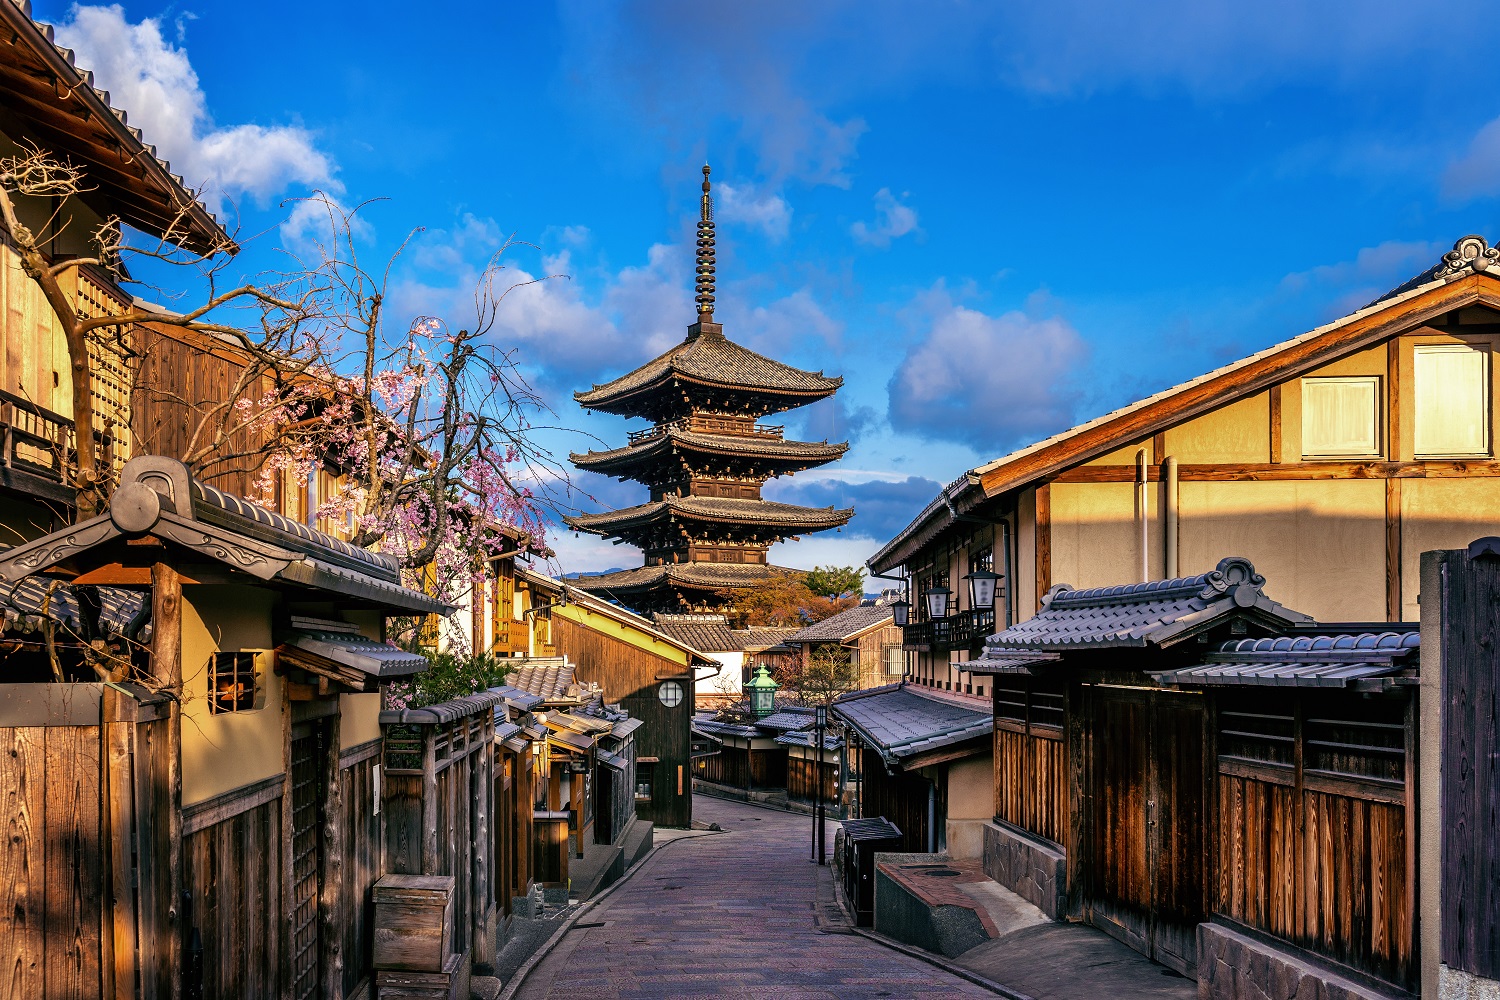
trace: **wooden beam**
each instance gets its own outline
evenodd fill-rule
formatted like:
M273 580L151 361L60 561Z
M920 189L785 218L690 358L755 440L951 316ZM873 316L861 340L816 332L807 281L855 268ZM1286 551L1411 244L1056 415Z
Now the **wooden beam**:
M1180 481L1232 482L1237 481L1298 481L1408 479L1464 479L1500 477L1500 460L1444 460L1393 462L1373 459L1360 461L1314 461L1282 463L1227 463L1178 466ZM1136 470L1134 465L1108 465L1104 466L1079 466L1058 474L1051 482L1068 484L1081 483L1126 483L1136 481ZM1148 467L1148 480L1154 482L1160 479L1159 468Z
M1269 390L1269 455L1271 464L1281 464L1283 460L1283 425L1282 388L1281 384L1275 384Z
M1035 489L1035 563L1036 607L1040 609L1042 599L1051 587L1051 518L1050 485L1044 484Z
M1402 596L1402 481L1398 478L1385 480L1385 581L1387 622L1402 622L1403 607Z
M1404 303L1376 311L1201 382L1191 384L1157 402L1128 411L982 473L981 485L989 496L1032 483L1102 455L1124 443L1134 441L1263 390L1298 373L1394 335L1407 332L1453 310L1480 303L1500 310L1500 276L1473 274L1423 292Z
M1389 461L1395 462L1400 461L1403 456L1401 445L1401 404L1402 388L1400 382L1400 366L1401 344L1400 338L1392 338L1387 343L1387 406L1386 425L1388 442L1386 456Z
M181 963L184 927L178 926L175 917L180 912L183 887L182 871L181 760L181 718L182 672L181 649L181 581L174 568L158 562L151 569L152 599L152 668L155 679L164 689L176 695L166 727L165 771L168 806L166 820L167 870L164 874L168 891L167 966L172 1000L180 1000L182 988Z

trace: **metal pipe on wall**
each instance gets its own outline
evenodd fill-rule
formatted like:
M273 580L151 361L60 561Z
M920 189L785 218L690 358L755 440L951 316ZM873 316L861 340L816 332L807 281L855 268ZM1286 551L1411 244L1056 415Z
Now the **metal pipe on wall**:
M1146 449L1142 448L1136 452L1135 496L1136 516L1139 525L1140 543L1140 580L1145 582L1150 581L1148 525L1148 496L1147 492L1148 474L1148 461Z
M1180 576L1179 557L1179 488L1178 465L1175 457L1167 457L1163 464L1164 494L1164 575L1171 580Z

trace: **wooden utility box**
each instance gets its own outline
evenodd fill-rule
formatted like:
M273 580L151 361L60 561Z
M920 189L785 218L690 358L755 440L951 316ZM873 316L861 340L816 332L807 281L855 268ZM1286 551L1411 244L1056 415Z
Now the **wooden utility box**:
M381 970L376 973L376 1000L470 1000L470 968L464 955L455 954L450 956L442 972L395 970Z
M396 970L444 974L453 955L452 934L455 883L453 876L386 874L371 887L375 913L373 936L373 965L376 970ZM381 995L401 996L417 994L385 994Z

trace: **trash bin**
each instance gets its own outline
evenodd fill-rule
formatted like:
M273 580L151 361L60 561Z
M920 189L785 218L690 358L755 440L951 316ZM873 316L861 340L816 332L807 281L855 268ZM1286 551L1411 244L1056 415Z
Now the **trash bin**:
M857 926L873 926L875 874L875 856L877 852L899 852L903 849L902 832L884 816L843 821L841 825L844 833L844 887L846 895L855 908Z

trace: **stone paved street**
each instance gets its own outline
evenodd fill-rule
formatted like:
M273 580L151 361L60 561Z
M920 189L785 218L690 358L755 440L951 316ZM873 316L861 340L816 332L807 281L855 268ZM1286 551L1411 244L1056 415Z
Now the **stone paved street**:
M516 996L530 1000L561 996L574 1000L646 1000L650 998L936 998L993 996L990 991L854 934L821 932L818 907L832 905L831 880L808 862L811 819L698 795L694 802L695 819L721 824L723 833L697 835L662 847L628 882L584 916L532 973ZM828 847L831 861L833 824L829 826Z

